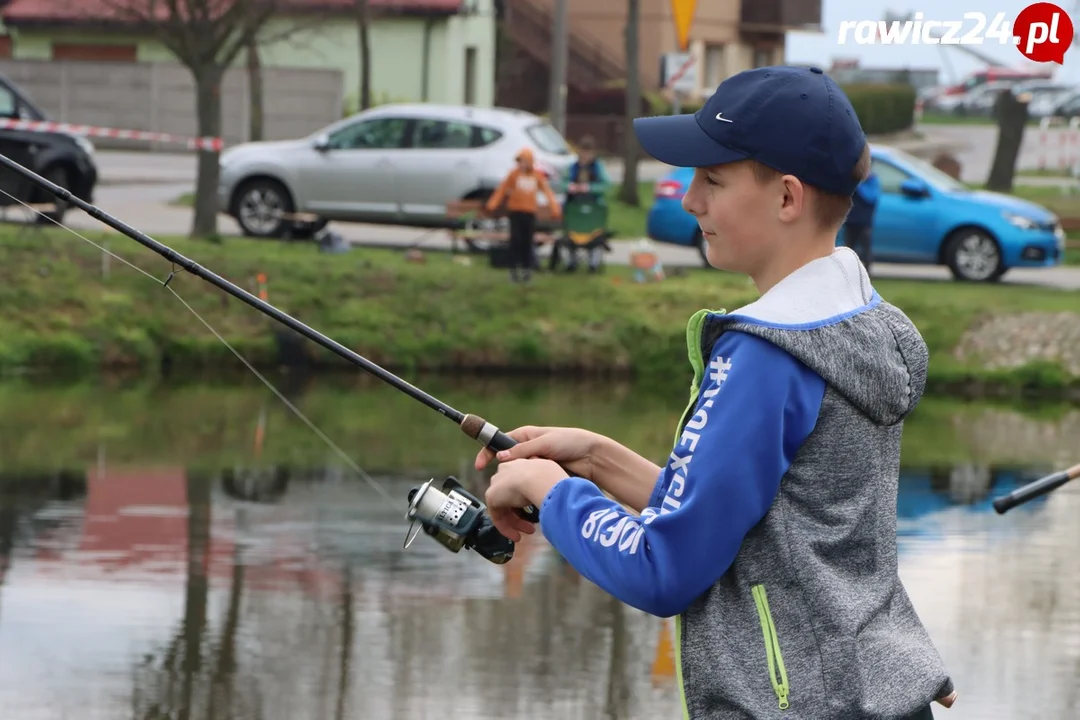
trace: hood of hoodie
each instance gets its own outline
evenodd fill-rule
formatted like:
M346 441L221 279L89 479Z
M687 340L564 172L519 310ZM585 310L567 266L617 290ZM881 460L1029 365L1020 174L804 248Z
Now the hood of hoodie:
M904 419L916 406L925 388L928 353L921 335L902 311L883 301L873 288L870 279L857 255L847 247L839 247L829 256L813 261L795 271L751 304L714 318L729 329L755 334L784 349L822 377L832 387L878 425L891 425Z

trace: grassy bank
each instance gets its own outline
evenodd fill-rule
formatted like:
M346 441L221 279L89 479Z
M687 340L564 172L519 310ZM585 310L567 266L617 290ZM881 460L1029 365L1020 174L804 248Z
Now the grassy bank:
M325 443L253 378L243 383L118 384L86 382L65 385L0 382L0 432L5 439L3 475L95 468L104 453L110 466L164 467L172 465L216 471L235 467L280 464L297 468L318 468L329 461ZM433 475L469 467L477 449L453 424L438 418L432 411L377 381L359 375L315 378L302 387L276 378L275 382L314 424L374 476L397 475L406 470ZM659 463L671 449L671 433L683 408L684 385L659 397L641 393L640 386L621 383L556 382L550 383L412 376L408 379L454 406L479 413L506 429L525 424L581 426L616 439ZM977 460L984 464L1041 464L1072 449L1080 414L1076 408L1043 404L1027 410L1014 404L972 403L935 396L925 398L905 426L903 465L910 467L952 466Z
M488 268L485 258L472 256L468 266L435 252L421 265L407 263L399 250L359 249L343 255L321 255L309 245L227 239L221 244L161 238L179 252L252 292L257 274L266 273L270 302L373 361L393 368L410 369L619 374L684 381L685 319L699 307L733 309L756 298L756 290L743 277L702 269L688 270L658 284L635 284L627 268L612 266L600 277L541 275L529 289L509 284L505 273ZM87 372L102 368L144 370L165 366L179 372L197 372L221 366L244 371L230 351L170 293L171 288L249 360L263 368L277 365L280 346L300 350L312 363L343 367L346 363L192 275L181 272L167 288L113 260L105 279L101 251L60 230L16 238L9 233L0 237L0 369ZM1013 286L883 280L875 284L886 298L905 310L920 327L932 352L932 380L954 387L985 379L1000 387L1035 386L1057 388L1076 381L1063 371L1041 366L995 374L959 363L951 355L965 329L982 314L1077 310L1075 293ZM163 281L171 269L167 261L124 237L112 235L108 247Z

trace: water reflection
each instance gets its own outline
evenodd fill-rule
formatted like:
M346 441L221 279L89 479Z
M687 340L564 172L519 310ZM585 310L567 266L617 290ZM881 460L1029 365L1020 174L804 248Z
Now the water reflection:
M177 463L170 452L148 453L122 439L163 431L132 428L105 431L70 421L55 437L111 437L78 461L12 452L0 456L0 717L243 720L440 717L452 713L471 718L647 718L679 716L669 623L626 608L577 576L540 538L530 538L507 566L494 566L471 554L452 555L425 537L403 552L403 507L392 506L337 464L287 442L257 393L232 397L225 410L191 425L207 452ZM942 718L1070 718L1078 716L1080 676L1080 489L1067 488L996 517L990 500L1050 470L1075 443L1067 435L1076 411L1041 417L1009 409L929 404L910 437L933 439L933 447L907 444L898 507L901 570L910 593L957 679L962 702ZM479 491L486 479L463 468L473 449L462 440L423 462L456 474ZM433 469L383 471L375 478L400 499ZM35 441L42 428L6 421L5 448ZM359 455L383 459L387 448L353 445ZM250 409L245 432L232 432L239 407ZM1008 443L1043 442L1041 458ZM523 402L537 407L551 401L538 392ZM575 422L548 409L544 422ZM38 414L55 417L60 411L39 402ZM184 400L158 396L154 399L180 409ZM129 403L124 411L139 418L139 407ZM196 444L178 431L176 443ZM622 433L639 433L623 419Z

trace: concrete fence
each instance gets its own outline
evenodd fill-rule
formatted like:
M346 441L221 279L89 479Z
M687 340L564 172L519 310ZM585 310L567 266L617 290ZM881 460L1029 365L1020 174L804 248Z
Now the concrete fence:
M197 133L195 87L190 71L180 64L26 60L0 60L0 71L17 85L54 121L194 137ZM263 67L263 128L266 141L304 136L342 117L343 101L342 71ZM222 134L227 145L248 141L250 119L249 82L245 67L229 70L222 85ZM159 150L185 150L182 145L94 137L92 141L100 148L139 148Z

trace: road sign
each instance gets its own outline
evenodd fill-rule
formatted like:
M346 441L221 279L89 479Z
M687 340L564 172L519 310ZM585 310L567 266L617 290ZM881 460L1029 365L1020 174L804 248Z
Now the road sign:
M692 53L668 53L663 56L662 65L662 80L664 88L686 93L695 91L697 83L695 57Z
M689 33L696 7L696 0L671 0L672 13L676 29L679 51L686 52L689 46Z

